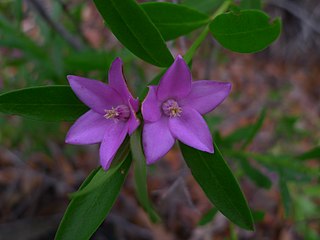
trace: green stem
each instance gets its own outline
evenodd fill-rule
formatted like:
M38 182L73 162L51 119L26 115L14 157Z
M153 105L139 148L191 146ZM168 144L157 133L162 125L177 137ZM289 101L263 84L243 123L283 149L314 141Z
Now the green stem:
M228 8L232 2L231 0L226 0L214 13L210 18L212 20L218 16L219 15L225 12Z
M184 58L188 65L191 61L196 51L207 35L209 31L209 27L210 23L214 18L223 13L227 10L231 2L230 0L226 0L213 14L210 18L209 24L205 27L198 37L191 46L186 53L185 52ZM164 68L149 84L150 85L157 85L159 82L162 76L168 68ZM141 100L145 98L147 94L149 88L145 88L142 92L139 97Z
M234 228L234 224L230 223L229 225L230 229L230 240L237 240L237 238L238 240L237 235Z
M133 156L134 172L135 191L139 202L149 215L150 220L154 223L159 222L160 218L154 209L148 195L147 184L147 175L146 160L142 149L141 134L141 126L131 135L130 141L132 156Z
M194 42L183 57L187 63L188 64L190 63L194 55L194 54L207 35L209 31L209 25L207 25L202 32L201 32L199 36Z
M225 12L228 8L231 3L231 1L229 0L227 0L217 9L210 18L211 21L209 22L209 23L200 34L199 36L194 42L188 50L184 56L184 58L188 65L190 63L195 52L203 41L207 35L209 31L209 28L210 22L219 15Z

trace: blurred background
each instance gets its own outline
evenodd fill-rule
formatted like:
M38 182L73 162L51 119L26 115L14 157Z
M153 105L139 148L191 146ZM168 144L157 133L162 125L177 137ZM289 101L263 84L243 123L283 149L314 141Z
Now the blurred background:
M320 144L320 2L316 0L269 0L263 2L263 9L273 17L280 16L283 22L283 32L277 42L262 52L248 55L232 53L223 49L209 34L193 59L192 73L194 79L209 79L232 82L233 86L231 94L220 107L206 117L215 140L239 181L251 207L255 212L256 232L250 232L239 229L231 224L221 215L216 213L200 188L192 177L180 154L178 147L173 148L159 163L149 167L148 185L150 197L163 221L159 224L153 224L140 206L135 196L131 171L122 191L110 214L92 239L98 240L115 239L190 239L194 240L207 239L320 239L320 210L319 159L302 154ZM109 65L117 55L124 60L124 70L129 86L137 96L160 70L140 60L125 49L105 26L92 1L70 0L0 0L0 93L25 87L47 85L67 85L66 75L71 74L106 81ZM59 223L68 203L68 194L76 190L91 170L98 166L98 146L72 146L64 143L66 132L72 123L42 122L0 114L0 240L32 240L53 239ZM184 53L199 33L199 30L167 43L174 56ZM186 0L177 2L194 7L201 11L212 13L220 1L204 1ZM243 148L243 140L252 129L260 124L261 128L255 134L253 141Z

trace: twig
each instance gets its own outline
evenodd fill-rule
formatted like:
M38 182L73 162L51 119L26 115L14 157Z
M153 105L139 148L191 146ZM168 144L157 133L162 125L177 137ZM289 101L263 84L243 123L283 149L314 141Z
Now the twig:
M80 39L70 34L65 28L65 27L52 19L46 10L41 4L38 0L29 0L30 3L33 7L38 13L47 23L50 27L61 35L61 37L65 39L74 49L79 50L83 49L85 47L84 46Z

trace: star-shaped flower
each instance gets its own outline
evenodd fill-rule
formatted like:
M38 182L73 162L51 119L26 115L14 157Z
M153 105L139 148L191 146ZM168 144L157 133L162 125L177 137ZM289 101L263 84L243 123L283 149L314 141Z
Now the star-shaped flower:
M112 64L108 73L109 85L105 84L100 81L85 78L76 76L67 76L72 89L81 101L91 109L83 115L73 124L68 133L65 142L72 144L92 144L101 142L100 151L100 162L102 167L106 170L110 167L112 160L127 134L131 134L139 125L139 120L135 114L139 108L139 101L132 96L127 87L122 71L122 61L118 57Z
M214 152L212 138L210 131L205 121L201 115L208 113L217 107L228 95L231 89L231 84L229 83L206 80L201 80L193 82L190 70L181 56L178 56L175 61L162 78L158 86L149 86L149 92L142 104L142 114L144 119L143 136L143 144L144 150L148 164L154 163L166 154L171 148L177 139L187 145L200 150L212 153Z

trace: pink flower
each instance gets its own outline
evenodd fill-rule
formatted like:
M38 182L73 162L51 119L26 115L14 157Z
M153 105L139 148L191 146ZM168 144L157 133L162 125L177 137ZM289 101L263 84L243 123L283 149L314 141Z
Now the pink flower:
M127 134L131 134L139 125L139 121L135 114L139 108L139 101L132 96L127 87L122 71L122 62L120 58L115 59L110 68L108 77L109 81L108 85L99 81L76 76L67 76L72 89L81 101L91 109L79 118L70 129L66 138L66 143L75 144L92 144L101 142L100 151L100 162L102 167L106 170L110 167L112 160Z
M208 113L217 107L228 95L231 89L231 83L218 82L207 80L201 80L193 82L190 70L181 56L178 56L175 61L162 78L158 86L150 86L148 94L142 104L142 114L144 119L143 136L143 142L144 150L148 164L154 163L166 154L171 148L177 139L187 145L200 150L212 153L214 152L212 138L210 131L205 121L201 115Z

